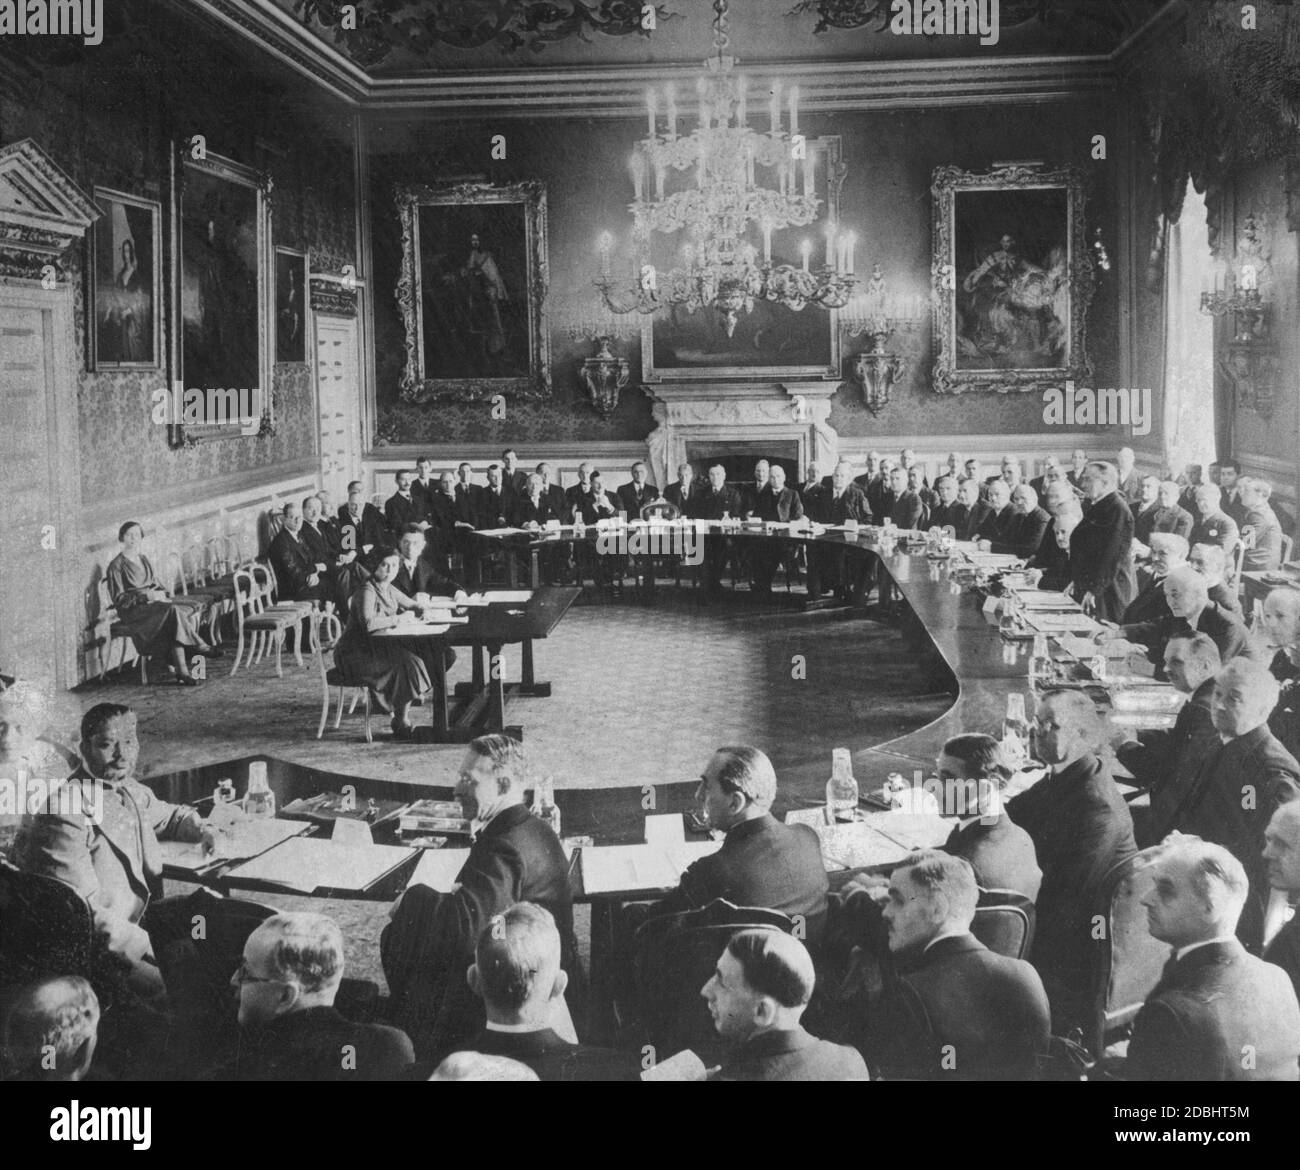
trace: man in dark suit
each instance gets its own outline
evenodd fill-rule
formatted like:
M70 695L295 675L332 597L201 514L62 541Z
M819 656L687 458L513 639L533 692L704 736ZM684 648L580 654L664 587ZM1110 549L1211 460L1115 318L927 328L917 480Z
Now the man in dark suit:
M1140 493L1134 513L1134 537L1139 555L1148 543L1160 509L1159 498L1160 479L1155 474L1143 475L1140 482Z
M1012 493L1010 506L1011 514L1004 527L1001 539L994 543L994 552L1007 552L1026 559L1035 555L1041 546L1044 535L1051 522L1051 516L1038 503L1038 498L1032 487L1023 483L1016 487Z
M891 517L898 493L895 491L893 473L896 467L891 459L886 458L881 461L879 473L873 478L869 478L864 488L856 479L853 485L859 488L864 494L868 505L866 522L882 526L885 519ZM905 485L905 472L903 481Z
M585 525L594 525L600 520L613 518L619 509L617 497L604 489L602 473L597 470L591 470L585 489L576 496L575 507L575 517L580 514Z
M788 523L793 520L802 520L804 513L801 499L794 490L786 487L785 470L779 463L770 469L768 489L758 497L758 505L753 515L767 523ZM770 592L772 579L778 566L784 561L788 572L792 571L797 575L798 551L795 545L778 537L774 537L753 550L754 587L761 592Z
M422 497L418 502L411 494L411 471L401 470L396 473L396 492L386 500L384 512L385 522L390 533L397 534L403 531L408 523L417 523L423 528L428 526L425 501Z
M835 590L841 602L847 605L866 594L870 583L870 570L865 560L855 557L850 562L844 549L822 544L809 547L809 595L816 598L828 587ZM852 466L842 461L834 468L831 487L825 495L821 510L822 523L841 526L851 519L860 524L871 524L871 508L860 488L852 482Z
M1122 1074L1129 1081L1295 1081L1300 1079L1300 1005L1286 972L1246 952L1233 933L1250 892L1243 864L1224 847L1199 840L1174 840L1152 866L1150 891L1143 897L1151 936L1175 948L1163 974L1136 1017Z
M551 464L543 462L537 465L536 472L542 479L542 490L549 500L551 516L565 522L569 517L569 510L564 489L556 482L554 470Z
M1174 827L1174 818L1200 763L1220 742L1210 714L1216 675L1222 667L1218 648L1208 635L1197 634L1172 638L1164 648L1164 668L1175 689L1188 696L1171 729L1144 730L1116 749L1117 758L1141 784L1151 789L1150 806L1145 820L1137 825L1139 844L1143 847L1159 843Z
M959 1080L1037 1080L1040 1059L1047 1054L1050 1020L1048 1000L1039 975L1028 962L992 953L970 933L979 893L971 867L964 859L945 853L928 851L910 855L890 876L887 900L882 911L892 962L884 966L881 990L872 997L863 1047L869 1061L886 1079Z
M639 1055L580 1044L565 1039L554 1030L555 1016L565 1014L564 994L569 980L561 965L562 941L553 916L543 907L521 901L492 918L481 932L467 977L474 994L484 1003L486 1030L466 1046L476 1052L512 1058L531 1067L542 1081L631 1081L639 1078Z
M1264 667L1242 658L1223 666L1216 679L1211 701L1211 718L1222 742L1202 759L1174 816L1175 829L1223 845L1243 862L1250 877L1250 895L1238 926L1238 936L1252 953L1260 951L1269 892L1267 868L1262 859L1265 827L1277 806L1300 798L1300 766L1271 733L1266 722L1278 699L1278 683Z
M1211 465L1211 480L1218 485L1221 493L1221 504L1223 512L1231 518L1240 530L1243 525L1247 510L1247 506L1241 495L1241 465L1237 459L1225 459Z
M382 514L373 504L365 501L358 481L349 490L347 503L339 508L339 530L341 546L344 552L355 552L359 561L371 569L369 558L376 548L388 545L392 539Z
M961 790L965 798L961 807L943 808L943 814L961 816L944 846L945 852L964 858L972 868L979 888L987 890L1010 890L1023 895L1033 902L1038 897L1043 875L1036 858L1034 843L1027 832L1013 821L1002 806L1000 793L1013 772L998 741L985 734L964 734L948 739L937 761L937 772L946 792ZM968 799L974 787L975 803ZM989 785L996 786L996 791L986 790Z
M897 528L914 529L922 524L926 511L925 506L918 492L910 489L908 483L908 474L902 467L896 467L890 471L890 492L894 500L887 516Z
M1082 449L1075 449L1071 455L1071 467L1066 473L1066 479L1073 488L1082 490L1081 479L1088 462L1086 451Z
M934 489L937 501L931 509L927 523L929 527L939 527L952 526L955 530L957 521L958 497L958 482L952 475L943 474L935 482Z
M988 501L980 497L981 486L978 481L969 477L960 482L958 493L958 502L954 510L953 522L957 538L960 542L974 540L978 530L993 510Z
M764 509L764 502L770 491L770 477L771 465L767 459L760 459L754 466L753 479L741 487L742 511L744 518L756 517Z
M1059 460L1055 455L1049 454L1042 459L1042 473L1030 480L1030 485L1040 500L1045 497L1046 489L1050 482L1054 482L1058 478L1064 481L1064 474L1061 470Z
M799 939L772 929L749 929L733 935L719 959L713 975L701 990L719 1035L730 1049L714 1078L723 1081L867 1081L868 1073L861 1056L851 1048L821 1040L808 1033L800 1023L814 990L815 974L811 955Z
M460 583L440 571L440 567L427 554L426 535L414 524L409 524L400 539L398 549L400 558L397 572L391 579L392 585L412 599L419 593L435 596L451 597L462 603L466 600L465 590Z
M726 833L722 848L687 867L678 889L646 910L646 917L698 909L720 897L740 906L760 907L784 912L803 924L803 937L815 948L825 925L828 883L816 833L806 825L785 825L770 814L778 783L769 757L752 746L721 747L712 757L701 778L696 797L705 823Z
M1279 519L1270 504L1272 485L1263 479L1243 477L1240 481L1239 497L1243 511L1240 529L1243 537L1253 533L1253 543L1243 554L1242 571L1276 571L1280 568L1283 535Z
M699 495L694 512L695 519L717 521L726 516L734 520L741 517L742 500L739 492L725 481L725 467L716 463L708 469L709 486ZM703 564L703 579L706 594L717 596L722 590L722 575L726 568L730 547L726 538L714 533L705 541L705 558Z
M1040 588L1062 591L1070 581L1069 540L1073 528L1081 518L1081 510L1073 489L1063 481L1049 485L1044 505L1052 520L1045 530L1037 550L1027 563L1028 567L1042 571Z
M304 522L300 504L290 501L283 508L284 525L269 545L268 558L275 574L279 598L287 600L318 601L330 596L331 592L326 575L328 567L324 561L317 562L310 548L301 536Z
M432 475L433 460L429 455L423 455L416 461L416 474L410 485L410 494L420 512L421 518L428 518L429 505L439 489L438 482Z
M548 521L561 519L553 510L553 501L544 491L543 479L540 475L534 473L528 476L524 493L516 497L512 522L517 528L532 525L544 527Z
M473 469L470 463L464 461L457 466L455 492L456 506L455 513L458 521L463 521L476 529L483 487L473 482Z
M516 507L516 492L505 483L502 467L492 463L487 469L488 483L480 496L477 526L480 529L493 529L511 526Z
M665 488L664 497L676 507L682 516L691 517L700 491L699 487L695 482L694 470L690 462L683 462L677 469L679 479Z
M1116 464L1118 492L1128 505L1131 513L1135 514L1143 495L1142 476L1135 467L1135 453L1130 447L1124 446L1117 453Z
M989 510L978 523L973 534L975 539L989 541L995 544L1001 544L1006 541L1007 534L1014 512L1011 502L1011 489L1003 478L996 478L988 482L988 500Z
M1157 497L1158 505L1151 533L1161 532L1179 535L1185 539L1189 539L1194 525L1194 516L1180 504L1180 490L1176 480L1161 481Z
M285 913L272 916L254 930L245 943L243 962L230 982L239 995L239 1023L243 1032L237 1060L224 1079L251 1081L379 1081L400 1079L415 1059L410 1039L395 1027L350 1022L333 1006L344 972L344 944L339 926L323 913Z
M625 511L629 520L640 519L642 506L659 498L659 490L648 482L648 467L644 462L638 461L631 466L632 483L620 485L617 492L620 510Z
M557 836L546 822L532 815L524 803L525 765L521 744L502 734L489 734L472 741L462 763L456 793L471 824L474 843L450 893L439 893L426 886L409 886L397 902L381 937L381 958L393 999L392 1017L410 1034L422 1059L455 1047L483 1029L482 1005L472 999L465 978L478 937L491 919L521 900L536 903L552 913L562 938L562 968L569 973L571 988L578 966L567 858Z
M1163 586L1168 615L1144 622L1120 626L1118 630L1124 639L1146 646L1150 658L1160 665L1156 677L1163 678L1163 657L1165 645L1171 637L1200 633L1206 634L1215 642L1224 664L1238 656L1253 658L1259 653L1248 639L1247 631L1236 614L1222 609L1209 600L1205 578L1187 565L1172 568L1165 576Z
M1127 504L1117 491L1117 473L1113 464L1089 463L1081 479L1085 499L1091 502L1070 538L1071 595L1099 620L1117 621L1136 593L1132 548L1133 519Z
M881 458L877 450L872 450L867 453L866 460L866 471L861 475L854 477L853 481L866 495L873 484L887 478L887 467L882 477ZM815 482L815 477L810 475L809 482Z
M463 519L458 515L459 503L456 497L454 478L450 472L443 472L426 500L426 516L428 523L425 533L428 544L427 555L438 563L444 572L449 572L452 554L463 550L464 544L463 534L473 530L473 522Z
M1215 544L1223 548L1226 558L1231 558L1239 541L1239 528L1235 521L1222 509L1220 489L1212 484L1204 484L1197 488L1194 497L1197 510L1195 521L1189 541L1192 546L1199 544Z
M1263 855L1273 893L1266 922L1264 959L1283 968L1295 988L1300 995L1300 915L1296 914L1295 907L1300 898L1300 802L1291 802L1278 807L1266 829Z
M1171 615L1164 592L1164 580L1170 571L1184 565L1189 551L1186 540L1172 533L1154 532L1151 536L1148 565L1138 573L1139 591L1122 616L1120 625L1131 625L1151 621L1159 621Z
M325 579L329 589L327 596L344 613L352 594L368 576L368 571L358 560L356 550L344 551L337 521L324 513L324 500L317 496L307 496L302 502L303 526L298 534L314 563L326 565Z
M823 523L827 502L830 494L821 481L818 464L811 460L807 465L806 478L799 491L804 513L810 521Z
M1049 765L1049 775L1007 802L1007 813L1033 838L1037 860L1043 872L1043 884L1036 903L1036 933L1030 958L1042 977L1052 1002L1054 1027L1079 1018L1090 988L1095 944L1091 927L1094 914L1101 913L1105 877L1114 866L1137 852L1130 812L1107 768L1095 755L1103 735L1092 700L1078 691L1054 693L1040 703L1032 735L1034 757Z
M529 473L519 465L517 452L513 448L508 448L502 452L503 484L517 495L523 494L526 488Z
M578 513L580 496L589 492L589 483L591 474L594 468L592 463L585 461L578 465L578 482L564 490L568 518L572 520Z

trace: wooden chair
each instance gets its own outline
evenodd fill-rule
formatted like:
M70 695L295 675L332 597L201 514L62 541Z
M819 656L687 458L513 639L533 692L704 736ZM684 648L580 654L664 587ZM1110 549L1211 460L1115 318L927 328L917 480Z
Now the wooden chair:
M148 657L139 653L131 633L120 621L109 591L106 578L101 576L97 584L99 624L107 623L109 628L107 654L104 653L103 641L97 642L99 673L99 680L102 681L107 671L106 661L111 660L113 644L117 642L125 643L135 650L140 663L141 685L148 685ZM120 664L124 664L126 655L124 646Z
M363 682L353 678L336 666L327 669L325 662L325 652L336 648L342 636L342 626L337 616L331 613L321 615L315 647L322 685L322 707L317 739L323 737L329 713L332 689L337 687L337 707L333 726L336 731L340 727L346 696L345 692L352 691L352 704L349 713L354 709L358 698L364 701L365 735L366 743L373 743L371 722L372 706L370 688Z
M1017 891L994 889L981 889L971 929L973 936L995 953L1017 959L1024 959L1029 952L1033 937L1035 918L1034 903Z
M297 609L268 608L264 603L262 589L248 570L238 569L233 576L236 593L237 645L231 671L232 676L236 673L244 653L246 632L251 635L248 645L248 668L260 661L270 642L274 643L276 651L276 676L283 678L282 657L285 633L289 630L295 630L295 653L301 666L300 630L304 615Z

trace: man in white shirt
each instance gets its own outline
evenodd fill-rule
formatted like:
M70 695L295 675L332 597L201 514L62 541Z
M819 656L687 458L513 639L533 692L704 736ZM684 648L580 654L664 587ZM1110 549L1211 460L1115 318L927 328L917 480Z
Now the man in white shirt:
M1123 1073L1126 1080L1300 1080L1300 1003L1285 971L1246 952L1234 933L1249 895L1249 882L1241 862L1224 847L1195 838L1174 835L1152 864L1149 891L1143 898L1151 936L1173 947L1171 959L1135 1020Z

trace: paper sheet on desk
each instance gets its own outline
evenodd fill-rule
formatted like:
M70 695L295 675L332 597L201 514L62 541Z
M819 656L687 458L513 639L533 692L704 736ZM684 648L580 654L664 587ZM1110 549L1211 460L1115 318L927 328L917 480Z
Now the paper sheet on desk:
M590 894L643 890L673 889L679 884L681 875L695 861L716 851L721 847L721 842L684 843L667 850L648 845L585 847L582 852L583 881L585 893Z
M205 854L200 843L165 841L159 843L164 865L174 869L196 872L224 861L252 859L288 839L310 831L314 826L309 822L275 819L244 821L232 834L218 834L215 853Z
M530 590L503 590L499 591L487 591L482 595L486 600L486 604L514 604L527 603L532 597L534 593Z
M357 892L363 891L410 857L414 851L411 847L383 845L347 846L325 840L292 838L232 870L229 877L275 885L297 892L309 894L320 888Z
M1081 612L1065 614L1034 612L1026 615L1026 620L1029 625L1040 632L1047 633L1094 633L1102 628L1098 623Z
M485 536L498 536L520 534L528 531L527 529L515 527L500 528L484 530L479 530L478 535Z
M867 815L865 822L879 833L909 850L935 848L945 843L955 823L935 815L884 811Z
M423 885L442 893L451 893L458 876L469 856L470 852L469 848L453 849L424 849L410 881L409 885Z

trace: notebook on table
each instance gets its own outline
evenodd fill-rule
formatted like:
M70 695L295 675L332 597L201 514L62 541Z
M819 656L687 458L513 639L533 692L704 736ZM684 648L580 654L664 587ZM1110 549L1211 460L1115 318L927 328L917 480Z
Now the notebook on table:
M411 858L417 851L406 846L344 844L328 840L295 837L236 867L226 875L233 881L262 883L309 895L320 888L351 893L363 893Z
M164 868L175 872L197 873L213 866L256 857L289 839L311 831L313 825L301 821L278 819L244 821L231 833L217 834L214 853L205 853L200 842L159 841Z

